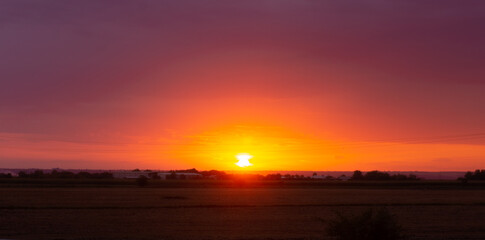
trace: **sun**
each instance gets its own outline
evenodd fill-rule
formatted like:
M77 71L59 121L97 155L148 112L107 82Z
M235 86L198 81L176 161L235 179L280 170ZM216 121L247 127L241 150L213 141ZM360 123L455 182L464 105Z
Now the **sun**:
M246 167L254 165L249 162L249 161L253 156L250 155L246 153L242 153L237 155L236 156L236 157L239 161L236 163L235 164L240 167Z

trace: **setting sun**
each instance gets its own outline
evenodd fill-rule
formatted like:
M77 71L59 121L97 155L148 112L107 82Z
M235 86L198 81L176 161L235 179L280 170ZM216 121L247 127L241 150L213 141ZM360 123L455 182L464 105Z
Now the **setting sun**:
M240 154L236 155L236 157L239 161L236 163L235 164L240 167L245 167L252 166L252 164L248 161L254 156L252 156L248 154Z

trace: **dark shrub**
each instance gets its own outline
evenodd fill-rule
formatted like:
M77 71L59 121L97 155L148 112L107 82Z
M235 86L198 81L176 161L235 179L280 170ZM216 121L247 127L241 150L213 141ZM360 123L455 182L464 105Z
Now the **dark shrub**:
M481 181L485 180L485 170L480 170L478 169L474 171L476 172L470 172L470 171L465 174L464 179L469 180L477 180Z
M403 181L408 180L408 176L401 174L395 174L397 175L392 175L391 178L393 180Z
M381 180L391 180L391 178L389 174L385 172L375 171L369 171L371 172L367 172L364 177L366 181L367 180L374 180L372 181Z
M323 179L328 180L337 180L333 177L331 176L327 176Z
M12 177L11 173L0 173L0 178L12 178Z
M357 216L343 216L342 214L338 214L336 219L333 220L328 223L327 233L339 240L389 240L404 239L402 232L402 228L398 224L394 215L393 215L385 208L377 210L373 209L369 209Z
M352 174L351 180L364 180L364 177L361 171L357 170L355 172L354 170L353 176Z

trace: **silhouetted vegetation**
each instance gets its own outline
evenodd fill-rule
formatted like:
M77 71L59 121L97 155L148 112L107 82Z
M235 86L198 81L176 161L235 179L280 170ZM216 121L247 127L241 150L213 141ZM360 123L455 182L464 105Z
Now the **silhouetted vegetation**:
M230 180L234 180L239 181L243 180L272 181L312 181L316 180L325 181L339 181L348 179L344 175L339 177L325 176L318 177L315 172L312 177L296 174L285 174L283 175L279 173L263 175L259 174L228 174L223 171L214 170L206 171L201 171L194 168L183 170L171 170L169 175L164 175L163 179L172 180L199 179ZM66 171L62 171L54 170L50 172L44 172L40 169L29 173L24 171L18 172L18 178L43 179L113 179L113 174L108 172L94 173L83 171L77 173ZM355 170L350 180L388 181L393 180L401 181L414 180L419 180L414 174L406 175L400 174L390 175L389 173L377 171L371 171L364 174L360 170ZM479 171L478 169L475 173L469 172L465 175L465 180L485 180L485 170ZM157 171L134 169L133 172L138 172L150 179L157 180L162 179ZM3 173L0 178L12 178L12 175Z
M384 181L395 180L402 181L415 180L419 180L416 175L411 174L407 175L400 174L390 175L389 173L377 171L371 171L364 174L360 171L356 170L351 178L351 180L359 180L380 181Z
M355 172L354 170L353 176L352 174L351 180L364 180L364 176L362 172L358 170L356 170Z
M199 173L199 171L194 168L190 169L182 170L174 170L171 172L182 173Z
M462 181L462 183L466 183L471 180L480 181L485 181L485 170L480 170L478 169L473 172L469 171L462 177L461 177L456 180Z
M0 173L0 178L12 178L12 175L10 173L4 174L6 173Z
M265 180L280 180L282 179L282 175L278 173L279 174L268 174L265 176Z
M111 179L113 178L113 174L108 172L96 173L83 172L75 173L67 171L61 171L53 170L53 171L49 173L45 173L41 170L37 170L31 173L27 173L22 171L18 173L18 177L21 178L34 178L38 179L49 178L72 179Z
M289 174L285 174L284 176L283 174L283 179L288 180L308 180L312 179L310 177L306 177L303 175L299 175L297 174L293 175Z
M364 176L364 180L391 180L391 175L385 172L375 171L369 171L371 172L367 172Z
M213 170L201 171L194 168L184 170L173 170L169 172L164 172L148 170L142 170L136 169L131 171L134 173L125 178L135 178L142 175L149 179L156 180L166 179L167 180L211 180L234 181L279 181L283 182L300 181L319 181L324 182L349 180L345 175L339 177L329 176L319 176L314 172L312 177L298 174L284 174L276 173L264 175L258 174L229 174L223 171ZM100 172L94 173L85 171L75 172L56 170L45 172L41 170L36 170L31 172L21 171L18 174L18 178L24 179L114 179L113 173L107 172ZM360 170L355 170L350 180L362 181L390 181L394 180L399 181L420 180L413 174L407 175L399 174L391 175L387 172L371 171L364 174ZM478 170L474 173L468 172L463 179L470 180L485 180L485 170ZM0 178L17 178L8 173L1 173ZM117 178L124 178L121 173Z
M379 210L369 209L359 215L345 216L341 214L337 214L337 218L329 222L327 230L328 235L332 236L339 240L391 240L404 239L401 226L397 222L396 217L389 212L385 207Z

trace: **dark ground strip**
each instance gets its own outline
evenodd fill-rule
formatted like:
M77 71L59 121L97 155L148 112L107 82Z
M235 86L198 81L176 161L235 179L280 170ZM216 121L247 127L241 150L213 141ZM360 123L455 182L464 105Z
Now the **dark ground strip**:
M381 204L367 203L359 204L361 203L351 204L300 204L296 205L292 204L270 205L189 205L167 206L135 206L131 207L105 206L71 207L65 206L47 206L43 207L19 206L0 206L0 210L72 210L85 209L102 210L104 209L109 210L118 209L122 210L141 209L172 209L195 208L277 208L281 207L285 208L302 207L346 207L344 206L355 207L363 206L366 207L380 207L419 206L485 206L485 201L480 203L397 203Z

